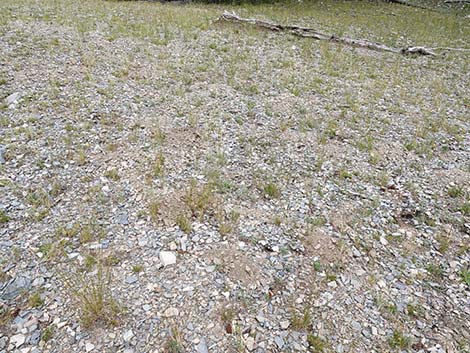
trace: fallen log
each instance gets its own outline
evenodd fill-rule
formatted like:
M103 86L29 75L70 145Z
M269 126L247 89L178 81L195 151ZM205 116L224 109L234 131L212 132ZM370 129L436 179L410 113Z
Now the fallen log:
M247 23L262 28L277 32L285 32L293 35L321 40L326 40L350 46L357 47L384 52L389 52L406 55L412 54L436 56L436 53L431 49L419 46L413 46L400 48L390 47L383 44L373 42L361 39L353 39L345 37L339 37L322 33L310 28L292 25L284 25L275 23L252 18L243 18L233 13L225 11L219 18L219 20L234 23ZM445 48L448 50L452 48Z

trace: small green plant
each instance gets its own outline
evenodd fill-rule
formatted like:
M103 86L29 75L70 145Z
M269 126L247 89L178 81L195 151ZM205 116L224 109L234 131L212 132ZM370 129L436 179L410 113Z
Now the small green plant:
M160 201L155 199L149 202L147 207L148 209L148 213L150 217L154 222L158 221L159 217L160 205Z
M69 290L71 296L77 307L80 320L85 328L87 328L99 323L107 325L117 325L123 310L116 300L112 296L110 287L111 283L111 272L109 268L105 268L102 264L98 264L96 273L93 275L77 272L73 273L64 279L64 283Z
M393 349L401 349L403 350L409 348L411 344L411 338L407 336L405 336L402 332L398 330L394 330L394 331L391 337L390 336L388 340L389 346Z
M459 197L459 196L463 195L464 191L464 188L461 186L452 186L450 187L449 187L447 192L450 197L455 198Z
M469 216L470 214L470 202L465 202L459 207L459 211L465 216Z
M132 268L132 272L137 273L139 273L143 271L143 265L134 265Z
M9 218L6 213L2 210L0 210L0 224L4 224L8 222L9 220Z
M314 353L319 353L324 352L325 348L325 344L324 340L317 336L312 334L309 334L307 337L307 341L311 352Z
M466 269L462 269L459 274L460 274L461 279L463 283L470 287L470 269L468 268Z
M201 219L204 215L214 203L214 197L212 185L208 184L202 185L203 186L197 185L197 181L192 180L185 196L185 201L191 212L194 217Z
M229 306L222 308L220 311L220 318L223 323L231 323L235 318L238 315L238 311L234 308L230 306Z
M185 351L184 348L181 335L179 331L176 327L172 327L174 328L171 328L170 336L167 341L165 345L164 352L167 353L182 353Z
M156 177L162 177L164 174L164 169L165 159L162 153L161 152L157 154L155 161L153 165L153 176Z
M54 326L52 325L48 325L43 331L41 336L41 340L44 342L48 342L49 341L53 338L54 334Z
M316 272L321 272L323 268L323 267L320 261L316 261L313 263L313 267Z
M279 188L275 183L271 182L269 182L262 187L262 190L265 196L270 199L277 198L281 195L281 192Z
M419 317L423 315L424 311L423 307L421 305L417 304L408 303L406 308L407 314L411 317L415 318Z
M291 318L291 326L293 330L300 331L302 330L307 331L310 329L311 324L311 320L312 320L309 308L305 308L302 314L299 315L297 312L294 312Z
M117 169L113 168L114 169L108 169L105 173L105 177L112 180L117 181L120 179L119 173L118 173Z
M441 278L443 275L443 270L441 266L437 264L432 263L426 266L426 271L433 277L437 279Z
M440 234L436 237L436 241L438 242L438 249L441 254L445 254L448 250L450 245L450 241L448 237L442 234Z
M40 292L36 291L29 295L28 302L29 307L33 308L37 308L42 306L44 302L41 296Z
M178 226L184 233L189 234L192 230L192 224L190 219L184 214L179 214L177 217L176 222Z

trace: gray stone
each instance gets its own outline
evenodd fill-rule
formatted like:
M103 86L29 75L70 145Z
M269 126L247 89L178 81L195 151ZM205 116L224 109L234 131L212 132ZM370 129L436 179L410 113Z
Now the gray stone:
M282 349L284 345L284 339L280 336L276 336L274 340L279 349Z
M16 297L23 292L29 290L31 286L31 281L29 278L22 276L18 276L7 284L7 285L2 291L0 294L0 298L4 300L10 300Z
M118 224L127 225L129 224L128 215L126 214L121 214L116 217L116 223Z
M167 251L160 251L159 256L159 258L163 265L166 266L171 265L176 263L176 256L173 252Z
M202 337L197 347L198 349L198 353L209 353L204 337L203 339Z
M130 276L126 277L125 282L128 284L132 284L138 281L138 277L135 275Z
M19 92L15 92L7 97L6 100L7 104L9 105L17 103L18 99L22 96L21 95Z

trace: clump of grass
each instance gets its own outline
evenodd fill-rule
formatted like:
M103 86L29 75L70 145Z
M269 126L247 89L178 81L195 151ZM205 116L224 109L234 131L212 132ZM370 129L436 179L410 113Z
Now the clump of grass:
M54 326L52 325L48 325L43 331L41 336L41 340L44 342L48 342L49 341L53 338L54 334Z
M470 214L470 202L465 202L459 207L459 211L465 216L469 216Z
M305 308L302 314L294 313L291 318L291 326L293 330L299 331L303 330L308 331L310 328L311 324L311 320L312 320L309 308Z
M462 269L459 274L463 283L470 287L470 268L466 268L468 269Z
M185 196L185 201L191 212L194 217L201 219L208 210L213 205L214 201L213 189L211 185L207 184L201 186L196 184L198 183L194 180L192 180Z
M29 307L33 308L37 308L42 306L44 302L39 291L38 291L31 293L28 299L28 303Z
M182 353L185 351L184 348L181 335L179 331L176 327L172 327L171 330L170 335L166 343L165 344L164 352L167 353Z
M448 188L447 192L450 197L455 198L459 197L459 196L463 195L464 191L464 188L461 186L452 186Z
M160 205L160 201L159 201L155 199L149 202L147 206L148 210L148 213L150 217L154 222L158 221L159 217Z
M426 267L426 271L433 277L437 279L441 278L442 277L444 273L442 268L440 265L431 263L432 264L427 265Z
M448 250L450 245L450 241L448 237L442 234L440 234L436 237L436 241L438 242L438 249L441 254L445 254Z
M307 337L307 341L311 352L314 353L319 353L324 352L325 348L325 344L324 340L317 336L312 334L309 334Z
M223 323L231 323L238 314L238 311L232 307L230 306L226 307L224 307L220 312L220 318Z
M280 189L279 188L275 183L271 182L270 182L263 185L262 190L264 194L267 198L272 199L280 197L281 193Z
M66 286L69 290L71 296L77 307L80 320L83 326L87 328L100 323L106 325L110 325L114 326L118 324L122 313L123 309L113 297L111 293L111 272L109 268L105 268L102 264L98 264L95 274L87 274L76 272L70 275L64 279Z
M0 224L6 224L9 220L9 218L6 213L2 210L0 210Z
M184 233L189 234L192 230L192 224L190 219L184 214L179 214L177 217L176 222L178 226Z
M112 180L117 181L120 179L119 173L118 173L117 169L113 168L114 169L109 169L104 173L105 177Z
M409 348L411 344L411 338L407 336L405 336L402 332L398 330L394 330L394 331L391 337L390 336L388 340L389 346L393 349L401 349L403 350Z
M153 165L153 176L156 177L162 177L164 174L164 169L165 159L162 153L161 152L157 154L157 155Z
M143 271L143 265L134 265L132 268L132 272L137 273L139 273Z

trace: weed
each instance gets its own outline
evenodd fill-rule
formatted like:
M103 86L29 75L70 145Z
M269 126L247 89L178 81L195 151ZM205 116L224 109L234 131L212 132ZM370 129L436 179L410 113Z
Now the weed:
M179 214L177 217L176 222L178 226L184 233L189 234L192 230L192 224L190 219L184 214Z
M192 180L185 196L185 201L191 212L194 217L201 219L211 206L213 205L214 201L213 189L211 185L206 184L202 186L198 185L196 181Z
M143 266L141 265L134 265L132 268L132 272L137 273L139 273L143 271Z
M302 314L298 315L295 311L291 318L291 328L297 331L302 331L300 330L308 331L310 328L311 324L311 320L312 320L309 308L305 308Z
M111 180L118 181L120 178L119 174L117 170L118 169L112 168L107 170L104 175L105 177Z
M54 326L52 325L48 325L42 332L41 339L43 342L47 342L51 340L53 338L54 334Z
M232 307L224 307L220 312L220 318L223 323L228 323L232 322L237 315L238 315L238 311Z
M312 353L319 353L324 352L325 348L325 344L324 340L317 336L312 334L308 334L310 335L307 335L307 341L310 349Z
M436 241L438 242L438 249L441 254L445 254L448 250L449 249L450 241L448 237L442 234L440 234L436 237Z
M167 353L183 353L184 351L184 347L182 343L182 340L181 335L179 331L176 327L172 327L174 328L171 328L170 336L166 343L165 344L164 352Z
M450 197L455 198L456 198L464 194L464 188L461 186L452 186L448 188L447 192Z
M41 296L40 292L36 291L29 295L28 302L29 307L33 308L37 308L42 306L44 302Z
M437 264L430 264L426 266L426 271L433 277L437 279L441 278L443 275L443 270L441 266Z
M411 338L407 336L405 336L402 332L398 330L394 330L394 331L391 337L389 337L388 341L389 345L392 349L396 349L396 348L404 350L405 349L409 348L411 344Z
M272 182L266 183L268 184L263 185L262 190L265 196L269 199L278 198L281 194L281 192L278 186L274 183Z
M105 268L102 264L99 264L95 273L85 275L82 273L76 272L63 279L77 307L80 320L85 328L87 328L99 323L107 325L117 325L123 310L122 308L113 297L111 293L111 272L109 268Z
M0 224L4 224L8 222L9 220L9 218L6 213L2 210L0 210Z
M470 214L470 202L465 202L459 207L459 211L465 216L469 216Z
M466 269L462 269L459 274L463 283L465 283L469 288L470 286L470 268Z
M162 177L164 174L164 169L165 159L162 153L161 152L157 154L157 155L153 165L153 176L156 177Z
M160 205L160 201L155 199L149 202L147 206L148 209L148 213L151 219L155 222L157 222L159 218Z

